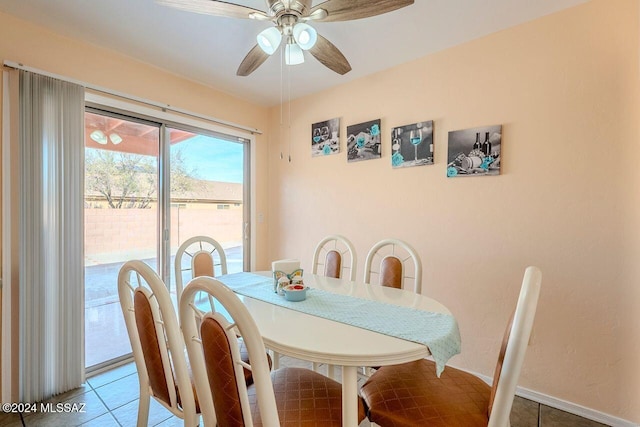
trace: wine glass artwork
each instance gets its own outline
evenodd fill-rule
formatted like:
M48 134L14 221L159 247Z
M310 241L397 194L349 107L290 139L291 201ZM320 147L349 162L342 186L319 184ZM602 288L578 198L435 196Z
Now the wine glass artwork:
M329 130L328 126L323 126L320 130L321 141L326 141L329 137Z
M416 165L418 162L418 146L422 141L422 130L423 129L420 128L413 130L410 131L410 136L409 141L410 139L411 144L413 144L415 149L415 160L414 158Z
M392 129L391 136L391 151L392 149L391 163L393 168L401 168L428 165L433 165L433 121L429 120L396 127Z
M312 157L322 156L326 156L339 153L340 149L340 119L337 118L332 119L312 124L311 134L311 153Z

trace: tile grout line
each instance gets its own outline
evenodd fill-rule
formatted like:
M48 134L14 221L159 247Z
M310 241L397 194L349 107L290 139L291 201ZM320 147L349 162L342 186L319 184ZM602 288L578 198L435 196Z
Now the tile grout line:
M95 393L95 394L98 399L103 405L107 412L98 415L90 419L85 421L80 424L76 425L76 427L79 427L96 419L106 414L110 414L110 410L106 404L94 388L87 382L87 384L90 388L91 389L77 396L79 397L88 393L91 392ZM123 427L118 423L117 419L116 421L120 427Z
M538 427L541 427L542 421L541 412L541 408L542 406L539 402L538 404Z
M91 385L87 379L86 383L88 384L92 391L94 391L96 395L101 402L107 410L107 412L115 421L118 426L123 427L119 420L117 418L112 412L112 411L100 395L97 389L105 385L110 384L116 381L124 378L130 375L125 375L121 377L109 382L102 385L98 387L94 388L92 384ZM119 408L125 405L122 405L117 408ZM103 416L105 414L103 414L99 416ZM132 375L134 374L129 374Z

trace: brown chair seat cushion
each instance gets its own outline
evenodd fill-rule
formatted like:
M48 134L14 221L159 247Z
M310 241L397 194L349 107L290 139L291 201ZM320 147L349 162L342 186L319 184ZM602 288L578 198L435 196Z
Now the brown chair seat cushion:
M297 427L308 427L315 426L319 427L342 426L342 388L341 384L325 376L311 370L300 368L280 368L271 374L280 422L280 426ZM248 388L254 426L263 426L258 409L255 387ZM362 421L365 417L364 405L359 400L358 407L358 420Z
M386 366L377 370L362 387L361 394L368 412L369 419L382 427L437 426L484 427L488 425L488 410L491 387L475 376L455 368L447 367L438 379L434 362L423 359L418 361L398 365Z

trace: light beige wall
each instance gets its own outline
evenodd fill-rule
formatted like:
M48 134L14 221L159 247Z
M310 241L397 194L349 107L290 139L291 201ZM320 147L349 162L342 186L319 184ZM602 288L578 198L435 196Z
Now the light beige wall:
M588 3L427 57L291 103L291 130L280 126L280 108L271 110L272 138L269 153L269 240L272 259L298 257L309 270L314 244L327 234L340 233L351 239L357 248L360 271L368 248L381 238L394 237L408 241L418 249L424 265L424 292L446 304L458 319L462 336L462 354L451 360L451 364L492 376L503 330L515 303L525 266L536 265L543 270L543 286L533 337L520 382L523 387L640 423L640 330L640 285L639 144L639 13L637 0L595 0ZM503 124L502 176L447 179L446 174L447 131L494 124ZM390 166L390 132L392 127L431 119L435 121L435 165L394 170ZM383 159L347 164L345 149L346 125L382 118ZM341 116L342 153L322 158L310 158L311 123ZM292 163L279 159L280 149L287 153L290 140Z

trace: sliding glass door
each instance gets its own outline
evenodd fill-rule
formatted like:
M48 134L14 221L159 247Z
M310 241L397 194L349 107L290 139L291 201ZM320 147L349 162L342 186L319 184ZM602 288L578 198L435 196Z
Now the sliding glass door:
M118 298L117 283L118 272L123 263L131 259L143 260L156 268L158 264L158 164L160 148L160 125L102 112L88 110L85 114L85 347L85 363L87 367L98 366L129 354L131 349Z
M245 230L244 175L245 144L223 135L207 134L168 128L170 144L170 240L171 265L169 266L170 288L175 291L175 278L174 257L180 245L190 238L197 236L208 236L220 243L226 253L228 273L244 271L245 251ZM182 261L187 268L191 258L186 257ZM186 274L183 278L184 285L191 279ZM221 271L216 268L216 275Z
M90 108L85 115L85 342L86 367L90 371L130 357L131 350L118 299L117 278L120 267L129 259L139 259L149 264L168 284L175 299L174 256L180 244L189 238L198 235L208 236L218 241L224 248L230 273L248 269L248 239L247 190L247 163L248 143L237 137L125 116Z

